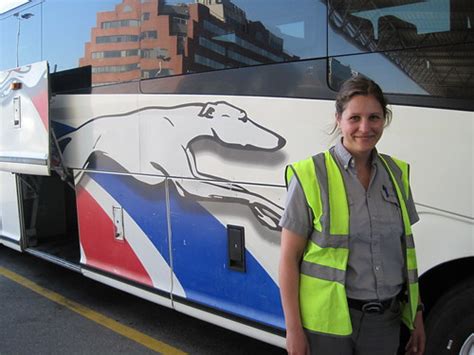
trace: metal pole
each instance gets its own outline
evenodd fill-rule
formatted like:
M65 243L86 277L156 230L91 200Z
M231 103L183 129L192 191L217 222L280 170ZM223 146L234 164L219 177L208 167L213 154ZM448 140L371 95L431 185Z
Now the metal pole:
M16 67L20 66L19 65L19 48L20 30L20 24L21 20L19 16L19 13L14 14L18 21L17 32L16 49Z

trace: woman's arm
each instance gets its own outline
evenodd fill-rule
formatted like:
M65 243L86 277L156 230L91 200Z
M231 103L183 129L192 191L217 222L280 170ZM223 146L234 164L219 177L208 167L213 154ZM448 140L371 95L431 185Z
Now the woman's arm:
M285 318L286 330L287 334L286 339L288 353L291 355L305 355L310 353L307 339L304 333L300 318L299 297L299 287L300 263L307 242L306 238L295 233L283 227L282 232L281 249L279 269L279 280L281 297Z

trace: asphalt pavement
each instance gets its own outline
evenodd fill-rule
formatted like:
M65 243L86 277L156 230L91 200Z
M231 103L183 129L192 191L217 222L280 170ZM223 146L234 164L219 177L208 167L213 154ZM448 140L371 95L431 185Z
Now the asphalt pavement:
M284 350L256 340L201 321L136 297L86 278L80 274L50 263L27 254L17 252L0 245L0 355L21 354L168 354L224 354L228 355L247 354L258 354L281 355L286 353Z

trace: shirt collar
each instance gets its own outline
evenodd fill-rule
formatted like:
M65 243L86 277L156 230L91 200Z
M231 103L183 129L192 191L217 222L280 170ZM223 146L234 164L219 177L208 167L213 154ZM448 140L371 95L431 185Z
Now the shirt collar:
M347 150L342 143L342 136L337 142L335 146L335 151L336 155L342 164L345 170L348 170L349 167L354 167L353 165L353 161L352 156Z
M336 155L342 164L345 170L348 170L349 168L353 168L355 167L353 158L351 154L344 146L342 142L342 136L337 142L335 146L335 151ZM376 165L376 163L378 155L376 148L374 148L372 152L372 165Z

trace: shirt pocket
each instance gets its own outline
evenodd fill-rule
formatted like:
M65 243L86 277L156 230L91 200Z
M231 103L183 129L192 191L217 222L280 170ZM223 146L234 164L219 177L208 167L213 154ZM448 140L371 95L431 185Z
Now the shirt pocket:
M384 186L382 190L381 189L382 199L385 201L390 204L396 205L398 209L400 205L397 197L394 192L391 191Z
M380 211L379 209L380 218L388 228L398 229L397 227L401 225L401 215L400 204L397 197L394 192L390 191L390 189L384 188L381 191L381 195L382 197L380 201L381 202Z

